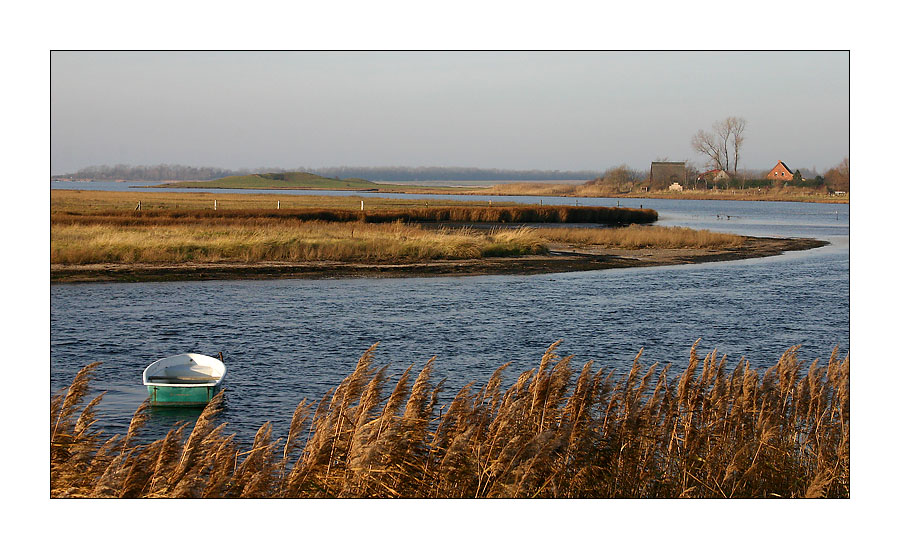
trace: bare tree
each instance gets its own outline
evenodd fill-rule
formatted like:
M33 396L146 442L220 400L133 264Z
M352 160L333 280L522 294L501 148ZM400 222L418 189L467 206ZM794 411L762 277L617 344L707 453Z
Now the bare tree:
M692 139L692 145L696 151L708 158L707 165L712 168L717 169L725 169L724 156L721 145L717 138L712 134L703 130L699 130Z
M695 150L707 158L707 166L714 169L719 169L728 172L736 172L744 139L743 135L746 125L746 120L740 117L730 117L714 123L712 133L700 129L692 140L692 145Z
M721 145L724 157L724 169L727 173L730 169L729 142L731 138L732 128L727 119L723 121L718 121L713 124L713 130L716 137Z
M740 157L740 153L744 139L743 135L746 125L746 120L740 117L728 117L725 122L731 126L731 132L734 154L733 172L736 174L738 171L738 162Z

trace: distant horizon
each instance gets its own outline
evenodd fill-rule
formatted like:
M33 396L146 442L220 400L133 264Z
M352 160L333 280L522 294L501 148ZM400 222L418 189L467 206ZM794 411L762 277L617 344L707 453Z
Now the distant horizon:
M51 177L69 176L93 169L122 167L127 168L144 168L173 167L216 170L226 172L259 173L304 171L309 172L343 170L388 170L395 169L424 170L465 170L491 172L544 173L592 173L601 174L624 165L628 168L638 172L649 171L651 164L655 162L685 162L702 172L713 168L699 165L690 161L666 159L648 161L645 167L619 163L604 168L588 169L543 168L523 169L500 167L469 166L457 165L342 165L313 167L307 166L280 167L276 166L240 167L236 168L207 165L193 165L177 163L130 164L126 163L88 165L73 171L50 173ZM771 165L763 167L740 167L738 172L757 172L768 171L779 162L783 162L792 169L822 174L828 170L835 167L845 158L849 158L849 154L826 166L808 166L796 165L787 160L775 159Z
M692 136L731 116L747 120L739 168L762 169L779 161L822 171L838 164L850 150L849 51L50 51L51 174L62 174L101 164L219 166L234 170L255 166L503 166L504 170L601 171L624 164L639 170L657 158L687 160L703 167L706 159L692 148Z

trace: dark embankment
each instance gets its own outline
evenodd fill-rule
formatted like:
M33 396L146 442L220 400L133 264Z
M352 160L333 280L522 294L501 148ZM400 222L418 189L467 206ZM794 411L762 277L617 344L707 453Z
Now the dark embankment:
M129 212L115 211L90 213L74 212L56 212L51 215L51 223L83 222L99 222L117 225L136 225L166 221L183 221L212 219L249 221L256 220L279 220L386 223L400 222L407 223L592 223L612 226L651 223L659 219L656 210L642 209L578 206L516 206L490 207L430 207L387 210L305 209L258 210L166 209Z

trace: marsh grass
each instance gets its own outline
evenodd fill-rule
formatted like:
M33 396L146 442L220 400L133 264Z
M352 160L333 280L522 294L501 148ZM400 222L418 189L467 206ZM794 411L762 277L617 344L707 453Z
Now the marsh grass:
M306 222L266 223L242 225L198 222L193 224L156 224L132 226L75 223L54 225L51 234L51 263L58 264L215 262L232 261L252 263L262 261L406 261L440 259L469 259L490 256L509 256L547 253L546 244L531 229L523 228L482 232L466 229L449 229L429 230L416 225Z
M745 237L674 227L633 226L613 228L494 227L486 230L399 222L381 223L306 221L290 217L246 216L203 217L171 215L158 216L54 214L51 218L51 263L62 265L121 263L243 262L278 261L353 261L392 262L513 256L544 254L555 244L632 249L717 249L738 247L746 241Z
M656 210L642 209L577 206L465 206L410 207L393 209L386 208L365 210L341 208L251 209L176 209L164 208L131 212L119 210L93 211L51 211L51 221L58 224L91 221L101 221L113 224L134 225L157 223L187 223L208 220L237 223L259 223L269 221L304 221L384 223L520 223L588 223L608 225L625 225L654 222L659 218Z
M550 241L563 242L575 245L631 249L651 248L660 249L716 249L736 247L745 243L747 239L743 236L679 227L641 226L634 225L626 227L607 228L601 230L585 228L542 228L537 231L540 236Z
M198 209L173 207L171 202L141 211L116 209L94 210L78 199L68 204L80 206L66 209L60 203L51 213L51 265L80 265L113 263L170 264L188 262L214 263L229 262L255 263L259 262L360 261L376 263L471 259L546 254L556 244L632 249L717 249L738 247L746 238L676 227L670 228L631 224L635 221L653 221L657 214L652 210L617 208L554 206L453 206L381 207L370 210L357 210L340 207ZM555 224L605 224L592 228L554 227L522 227L527 224ZM98 195L106 201L107 192Z
M433 227L396 222L391 224L308 222L286 219L244 218L209 219L186 222L152 218L136 224L111 222L103 216L53 222L51 233L51 264L67 265L111 263L245 262L276 261L364 261L377 262L458 259L546 254L551 246L560 244L630 249L717 249L738 247L746 241L745 237L674 227L657 227L633 226L617 228L495 228L481 230L465 227Z
M453 206L393 209L355 210L340 208L311 208L275 210L245 209L224 210L163 208L140 211L74 209L51 212L51 264L66 265L113 263L243 262L276 261L364 261L381 262L514 256L548 253L547 238L536 230L522 227L503 229L504 224L519 225L530 223L628 223L635 219L654 220L657 212L646 210L555 206L539 207L501 207ZM499 226L488 230L445 226L454 223Z
M759 372L742 359L732 368L715 351L701 358L693 346L685 372L671 376L669 367L641 364L639 353L626 373L619 374L588 364L576 369L571 358L557 356L558 342L548 348L537 367L520 373L505 390L502 378L508 365L500 366L484 385L467 384L446 404L439 399L444 383L433 381L435 358L416 373L409 368L394 380L374 364L374 345L361 357L351 374L316 403L301 402L294 412L286 436L274 440L270 423L261 426L250 446L239 446L214 419L228 392L217 395L194 424L177 426L159 440L138 443L136 435L147 413L144 406L137 410L127 434L108 437L93 428L93 414L103 395L82 406L95 363L83 368L66 392L52 397L50 451L51 497L277 498L338 497L476 498L652 498L849 497L849 356L840 359L836 348L825 365L798 362L795 348L788 349L774 366Z

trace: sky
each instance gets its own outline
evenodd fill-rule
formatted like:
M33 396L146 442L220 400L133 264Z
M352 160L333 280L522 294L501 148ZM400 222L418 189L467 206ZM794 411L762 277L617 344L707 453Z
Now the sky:
M532 170L602 170L623 164L644 171L654 159L688 160L702 167L706 161L690 147L692 135L731 115L747 119L741 167L763 170L783 159L791 168L815 169L822 174L850 154L850 54L845 51L353 51L52 51L50 67L51 174L69 173L92 165L136 165L177 164L235 169L358 166L444 166Z

